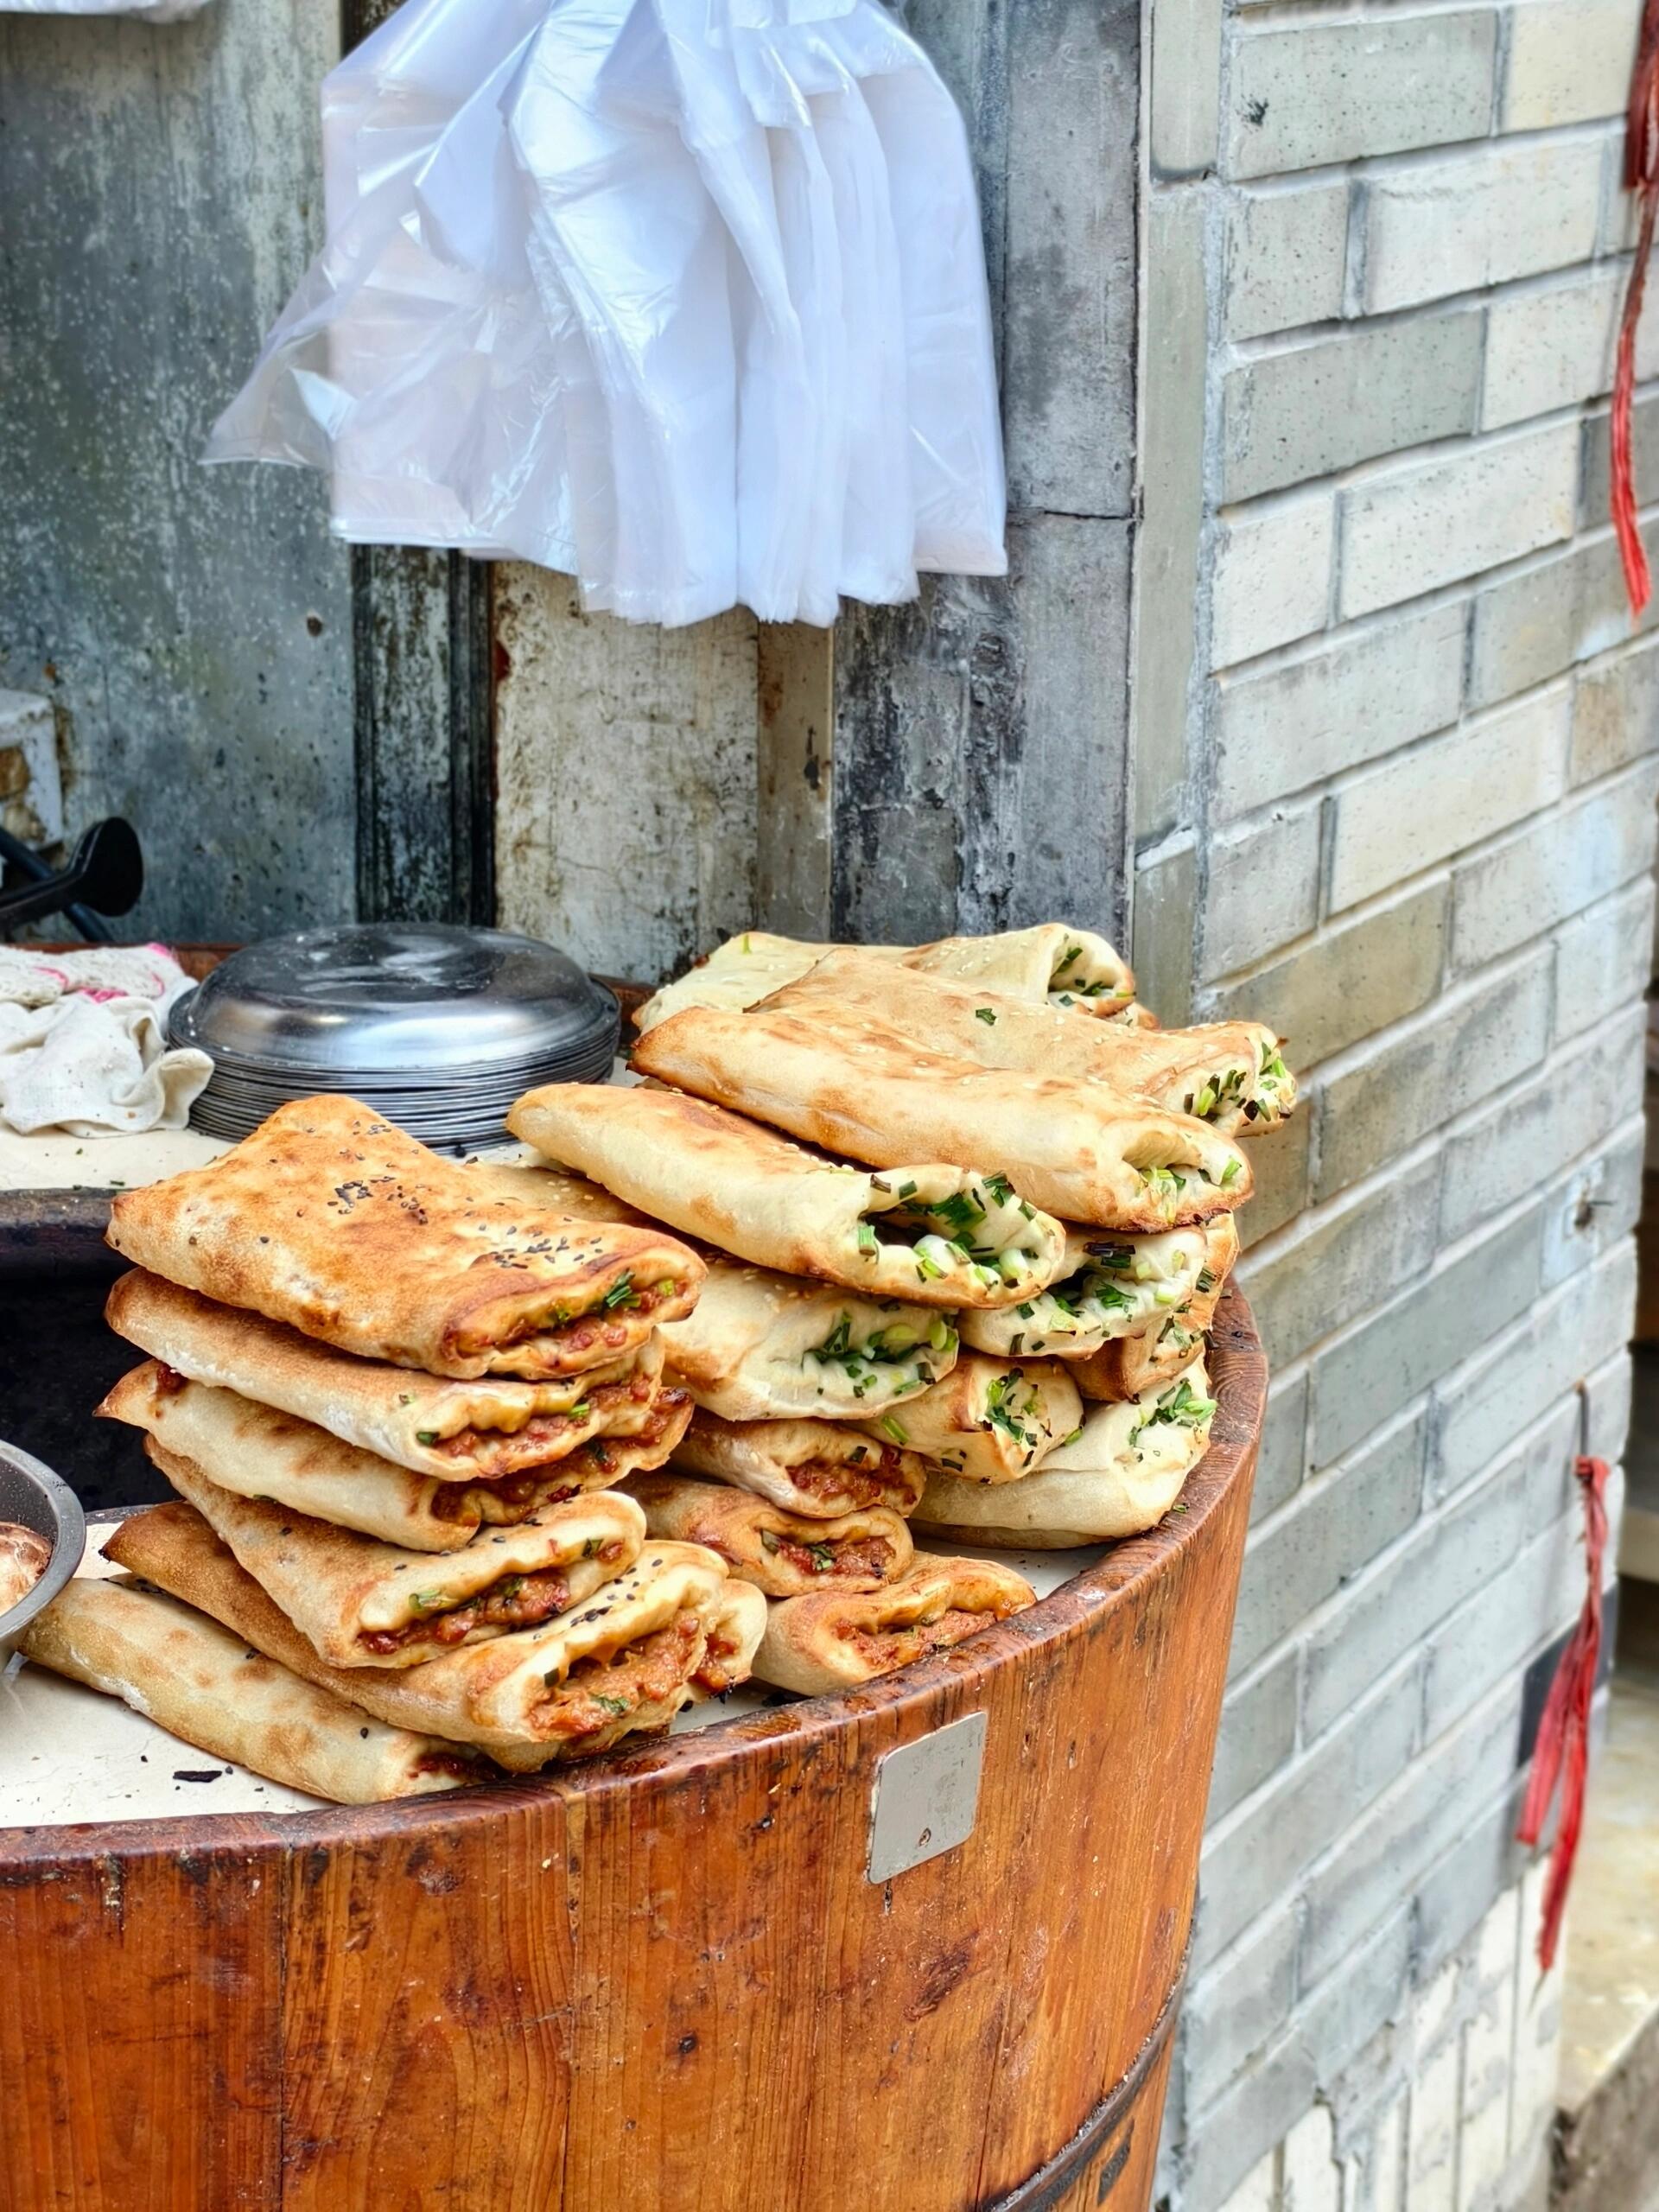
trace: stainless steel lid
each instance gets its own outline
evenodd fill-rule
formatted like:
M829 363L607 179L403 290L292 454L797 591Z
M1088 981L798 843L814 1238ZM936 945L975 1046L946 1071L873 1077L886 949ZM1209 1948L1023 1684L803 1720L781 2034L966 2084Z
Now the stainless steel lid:
M356 1078L379 1072L410 1089L447 1084L499 1065L542 1060L562 1053L590 1054L601 1034L615 1035L619 1014L614 999L556 948L516 933L434 924L374 924L308 931L258 943L232 954L175 1011L168 1029L173 1044L199 1047L227 1066L241 1063L269 1077L289 1069L313 1077L329 1071Z
M379 924L309 931L253 944L231 956L171 1013L168 1041L207 1052L215 1071L191 1113L194 1127L232 1140L246 1135L285 1101L318 1092L343 1092L360 1099L423 1141L467 1149L499 1138L506 1110L523 1090L547 1082L602 1080L611 1071L621 1020L616 998L553 946L513 933L436 924Z

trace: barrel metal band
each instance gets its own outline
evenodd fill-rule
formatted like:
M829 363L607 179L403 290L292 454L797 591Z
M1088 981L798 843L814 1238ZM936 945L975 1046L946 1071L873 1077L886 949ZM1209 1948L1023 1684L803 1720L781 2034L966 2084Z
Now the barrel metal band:
M971 2212L1049 2212L1079 2180L1094 2154L1128 2113L1173 2030L1185 1984L1189 1957L1185 1952L1156 2020L1128 2070L1089 2114L1070 2140L1028 2178L1006 2195L981 2202ZM1103 2175L1102 2202L1117 2174ZM1128 2139L1121 2148L1119 2169L1127 2158Z

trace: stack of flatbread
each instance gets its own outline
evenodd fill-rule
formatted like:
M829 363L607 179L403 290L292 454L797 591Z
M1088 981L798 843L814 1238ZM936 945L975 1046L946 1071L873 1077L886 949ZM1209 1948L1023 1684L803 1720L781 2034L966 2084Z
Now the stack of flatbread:
M1133 975L1103 938L1060 925L917 948L825 947L751 931L641 1008L634 1087L551 1085L518 1102L508 1124L550 1166L479 1172L580 1219L676 1231L694 1242L708 1273L696 1310L663 1326L669 1376L697 1408L666 1469L629 1480L654 1536L710 1547L772 1601L755 1675L802 1691L838 1688L954 1643L1031 1600L1030 1588L1004 1567L915 1550L913 1531L933 1541L1058 1549L1143 1532L1167 1512L1206 1446L1213 1409L1204 1361L1206 1336L1239 1245L1233 1217L1253 1180L1241 1140L1276 1126L1295 1105L1295 1087L1273 1032L1247 1021L1166 1032L1135 999Z
M645 1509L614 1485L665 1462L692 1418L690 1397L665 1381L663 1329L693 1313L706 1271L690 1247L658 1228L584 1221L489 1190L353 1101L323 1097L289 1105L216 1163L116 1199L108 1240L137 1265L111 1292L107 1319L145 1357L99 1410L135 1426L180 1502L128 1518L105 1550L134 1579L77 1582L27 1630L23 1649L38 1662L122 1697L192 1743L301 1789L354 1802L600 1751L744 1679L766 1618L761 1599L706 1547L649 1534Z

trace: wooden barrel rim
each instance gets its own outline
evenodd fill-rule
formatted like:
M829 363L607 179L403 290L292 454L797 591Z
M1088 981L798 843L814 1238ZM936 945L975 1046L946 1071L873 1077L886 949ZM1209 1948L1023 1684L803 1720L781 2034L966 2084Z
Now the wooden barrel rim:
M1230 1284L1217 1309L1208 1362L1212 1395L1218 1401L1209 1449L1185 1485L1178 1509L1146 1535L1120 1542L1098 1563L1025 1611L976 1636L970 1643L848 1692L817 1697L716 1727L662 1738L593 1761L547 1769L543 1776L365 1807L276 1815L225 1815L0 1829L0 1877L45 1861L64 1871L110 1857L175 1854L197 1859L270 1847L302 1849L421 1835L490 1821L552 1790L571 1799L626 1789L660 1775L682 1779L754 1753L785 1738L827 1738L861 1716L896 1708L925 1723L927 1708L945 1707L948 1692L1020 1661L1034 1645L1083 1634L1107 1608L1127 1604L1191 1544L1249 1464L1266 1405L1267 1365L1247 1300Z

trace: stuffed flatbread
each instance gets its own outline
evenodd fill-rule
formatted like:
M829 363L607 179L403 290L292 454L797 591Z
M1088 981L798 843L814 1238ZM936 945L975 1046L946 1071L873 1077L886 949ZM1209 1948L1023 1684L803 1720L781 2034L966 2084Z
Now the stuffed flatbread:
M356 1101L334 1096L296 1101L278 1109L252 1135L211 1164L116 1197L107 1242L141 1267L219 1302L251 1309L358 1356L464 1379L497 1373L537 1379L609 1364L638 1348L655 1324L690 1310L702 1270L694 1255L665 1234L538 1214L499 1197L482 1197L465 1166L442 1159Z
M658 1086L558 1084L531 1092L517 1103L507 1119L513 1133L670 1226L757 1265L834 1282L868 1295L948 1307L1001 1307L1014 1304L1047 1282L1062 1262L1065 1238L1058 1224L1023 1200L1004 1176L937 1164L908 1164L885 1174L836 1163L724 1108Z

